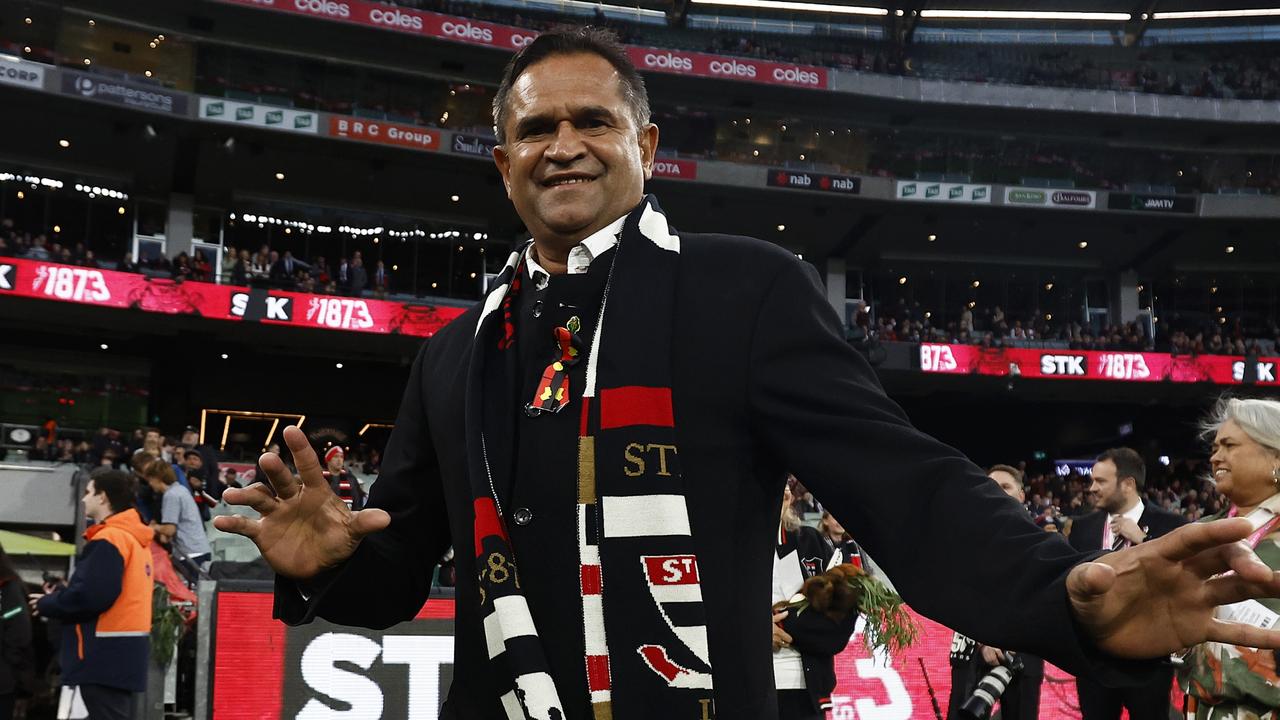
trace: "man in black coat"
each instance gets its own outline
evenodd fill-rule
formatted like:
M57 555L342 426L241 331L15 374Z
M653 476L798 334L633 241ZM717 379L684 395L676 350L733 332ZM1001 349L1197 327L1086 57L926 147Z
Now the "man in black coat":
M1184 517L1155 506L1141 497L1145 484L1145 464L1139 453L1129 448L1115 448L1101 454L1093 466L1091 490L1098 510L1078 518L1073 523L1069 539L1072 546L1083 552L1124 549L1163 536L1188 523ZM1172 667L1167 667L1139 686L1115 688L1106 687L1087 677L1077 677L1077 688L1083 720L1118 720L1122 708L1127 708L1131 720L1166 720L1169 716Z
M271 267L269 271L271 281L275 286L285 288L292 288L296 285L297 271L302 267L294 258L290 250L285 250L283 254Z
M916 430L883 391L866 362L849 346L811 268L780 247L748 238L676 232L643 190L655 159L659 129L650 122L643 82L621 48L595 30L544 33L515 56L495 97L496 162L509 196L534 240L527 254L513 258L522 289L506 296L507 283L432 338L416 359L368 508L351 514L329 489L313 449L297 427L284 430L301 482L270 452L260 460L274 491L260 486L226 492L227 502L254 506L263 518L219 517L217 528L252 537L279 575L275 613L291 624L322 616L333 622L384 627L414 616L428 595L434 562L452 545L459 560L454 678L441 717L480 720L507 718L643 718L655 703L696 698L692 719L759 720L776 718L767 612L778 507L786 471L794 471L847 524L916 610L999 647L1028 650L1114 685L1142 681L1155 664L1111 657L1154 658L1207 637L1224 637L1257 647L1280 645L1280 633L1212 623L1213 606L1234 597L1280 593L1280 583L1237 541L1248 533L1247 523L1227 521L1182 531L1183 543L1151 543L1090 561L1059 537L1041 531L962 454ZM594 380L579 362L560 369L546 363L559 338L590 333L619 253L619 233L629 242L651 243L675 269L653 280L671 284L675 311L645 332L670 333L670 401L618 406L628 416L676 417L675 444L631 448L598 469L619 474L636 462L660 476L668 454L678 458L687 523L682 532L696 553L711 678L694 674L659 653L638 654L670 684L640 694L618 682L611 708L598 705L598 680L584 628L587 592L573 477L583 455L576 413L544 412L542 377L568 381L564 399L581 407ZM494 660L535 656L546 672L502 695L515 671ZM473 353L485 372L508 383L509 392L470 394ZM491 612L493 584L513 578L519 591L505 616ZM1132 613L1126 593L1138 583L1157 594L1144 613ZM477 345L477 328L484 318L503 320L507 335ZM498 538L519 553L518 572L486 549ZM637 663L637 649L608 646L608 659L630 668ZM616 599L637 604L636 623L650 623L656 608L637 597ZM648 306L624 295L608 301L634 315ZM1206 580L1230 567L1239 574L1205 593ZM1195 572L1167 572L1194 558ZM474 493L477 478L488 480L483 497ZM673 631L682 619L663 614Z
M361 258L355 257L352 261L349 268L350 278L350 282L349 287L350 295L357 298L362 297L364 291L368 284L368 275Z

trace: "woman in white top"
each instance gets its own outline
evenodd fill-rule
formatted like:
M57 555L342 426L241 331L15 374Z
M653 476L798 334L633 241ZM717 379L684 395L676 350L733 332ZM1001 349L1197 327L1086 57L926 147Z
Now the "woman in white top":
M858 617L855 613L842 623L834 622L822 613L814 611L797 614L793 611L780 611L773 614L773 657L775 686L777 690L780 720L822 720L830 703L830 694L835 687L834 656L844 649L852 635ZM773 604L787 601L798 593L806 580L826 570L832 564L834 550L814 528L803 526L792 508L793 498L789 482L784 492L773 572Z

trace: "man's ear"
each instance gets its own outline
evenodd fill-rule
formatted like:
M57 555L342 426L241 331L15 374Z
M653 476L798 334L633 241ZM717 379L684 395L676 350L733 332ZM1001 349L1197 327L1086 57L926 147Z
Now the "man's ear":
M510 169L510 159L507 154L503 145L496 145L493 149L492 154L495 164L501 176L508 198L509 200L511 196L511 186L509 177Z
M642 167L645 180L649 180L652 176L659 136L659 129L656 124L650 123L639 131L638 136Z

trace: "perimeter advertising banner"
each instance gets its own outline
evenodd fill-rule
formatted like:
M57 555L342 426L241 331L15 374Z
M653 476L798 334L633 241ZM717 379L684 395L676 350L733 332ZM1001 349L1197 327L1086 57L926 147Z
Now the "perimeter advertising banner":
M535 31L465 18L359 0L218 0L225 3L318 18L340 23L513 51L525 46L539 34ZM658 72L814 89L828 89L828 71L824 68L702 53L629 46L627 52L634 64L643 71Z
M276 720L319 717L334 718L435 720L453 674L453 599L432 599L415 619L381 631L335 626L323 621L292 628L271 619L272 594L267 592L219 592L214 631L212 693L213 720ZM935 720L930 685L945 715L950 686L949 654L953 632L918 616L922 636L902 656L889 658L868 654L858 633L836 660L837 684L828 720ZM1045 720L1078 719L1074 679L1046 664L1040 715Z
M0 58L0 83L38 90L43 89L45 74L45 66L38 63L25 62L19 59L5 56Z
M992 202L992 187L988 185L980 185L960 183L913 181L897 181L895 197L900 200L978 204L988 204Z
M666 158L656 158L654 162L653 177L658 178L688 180L697 180L698 163L693 160Z
M134 109L181 116L186 116L188 109L188 94L170 90L160 86L121 80L64 69L60 89L63 94L106 103L126 106Z
M441 144L441 134L439 130L410 125L363 118L340 116L330 116L329 129L329 136L350 140L401 147L422 151L439 151Z
M734 80L811 89L826 89L828 85L827 69L821 67L773 62L754 59L714 55L688 51L628 46L627 53L633 64L642 71Z
M466 155L492 160L492 151L498 145L495 137L456 133L453 137L451 148L452 153Z
M1145 212L1174 213L1194 213L1196 208L1195 198L1191 196L1175 196L1129 193L1113 193L1108 196L1108 208L1112 210L1121 210Z
M766 184L771 187L775 187L852 194L860 193L862 179L852 176L828 174L778 169L768 171L766 178Z
M199 120L210 121L241 125L249 125L269 129L316 135L319 131L319 117L318 113L230 100L223 98L199 97Z
M1061 209L1094 209L1097 204L1097 192L1092 190L1056 189L1020 187L1006 187L1003 201L1007 205L1025 205Z
M295 292L150 278L145 275L3 257L0 261L0 297L15 296L166 314L182 314L214 319L385 334L400 334L428 337L465 311L461 308L405 303L381 300L317 295Z
M923 372L934 373L1059 379L1146 382L1209 383L1223 385L1241 384L1245 376L1245 361L1244 357L1223 355L1177 356L1155 353L1016 348L984 348L980 346L924 343L920 348L920 368ZM1256 384L1277 386L1279 357L1258 358L1256 365Z

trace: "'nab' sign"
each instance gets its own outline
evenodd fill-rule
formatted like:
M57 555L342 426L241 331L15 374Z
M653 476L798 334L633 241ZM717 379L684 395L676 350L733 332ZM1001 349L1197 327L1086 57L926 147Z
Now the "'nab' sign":
M858 194L860 190L860 178L856 177L781 170L768 172L767 179L767 186L852 194Z
M0 291L11 291L15 288L16 280L16 270L15 266L6 264L0 264Z

